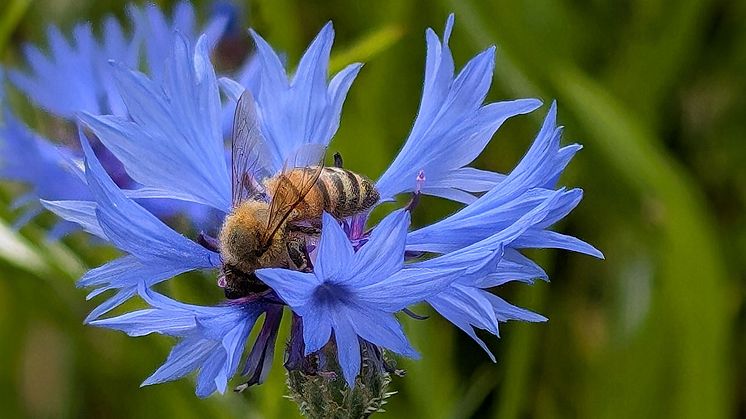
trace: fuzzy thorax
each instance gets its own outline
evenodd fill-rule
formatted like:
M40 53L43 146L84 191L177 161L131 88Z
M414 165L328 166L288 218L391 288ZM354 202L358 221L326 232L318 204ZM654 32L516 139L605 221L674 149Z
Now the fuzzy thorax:
M269 204L261 201L250 200L242 203L231 212L226 218L220 232L220 249L224 264L233 266L245 272L251 272L262 267L283 267L287 262L286 250L284 245L285 227L281 226L267 246L263 242L263 237L268 234L267 229L269 213Z

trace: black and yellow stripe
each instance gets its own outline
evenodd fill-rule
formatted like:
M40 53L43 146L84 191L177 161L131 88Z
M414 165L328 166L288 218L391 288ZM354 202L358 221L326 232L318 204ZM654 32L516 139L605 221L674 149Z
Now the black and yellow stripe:
M341 218L349 216L365 211L378 201L379 195L371 181L353 172L337 167L325 167L322 172L316 185L322 198L324 209L336 217Z

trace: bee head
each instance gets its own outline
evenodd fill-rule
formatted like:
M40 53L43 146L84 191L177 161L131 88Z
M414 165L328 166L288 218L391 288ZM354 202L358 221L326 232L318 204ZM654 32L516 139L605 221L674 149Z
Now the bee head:
M243 203L226 217L220 233L220 250L225 262L241 267L247 271L255 269L259 259L272 245L265 240L268 220L268 203L253 201L249 201Z

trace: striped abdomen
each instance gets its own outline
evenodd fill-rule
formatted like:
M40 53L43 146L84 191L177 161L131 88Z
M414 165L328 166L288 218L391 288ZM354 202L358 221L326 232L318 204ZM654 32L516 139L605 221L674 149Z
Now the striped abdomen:
M379 199L380 195L370 180L353 172L338 167L324 167L316 183L306 196L303 203L298 207L298 219L317 219L321 217L322 210L328 212L336 218L342 218L354 215L370 209ZM294 169L284 174L295 184L300 183L308 173L316 167ZM272 184L269 191L272 192Z

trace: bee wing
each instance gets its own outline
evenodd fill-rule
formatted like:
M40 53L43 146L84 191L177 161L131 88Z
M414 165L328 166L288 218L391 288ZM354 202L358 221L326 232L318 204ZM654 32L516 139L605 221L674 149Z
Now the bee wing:
M267 165L271 160L264 138L261 132L254 99L247 88L239 98L234 116L232 138L232 203L234 208L247 199L256 199L264 195L264 189L262 185L262 180L272 175L271 170Z
M277 177L276 187L270 201L268 224L264 240L267 244L290 215L306 197L319 178L323 169L324 154L325 150L323 146L316 144L308 144L301 147L297 153L285 163L283 170ZM295 176L291 179L291 170ZM295 173L300 173L299 178Z

